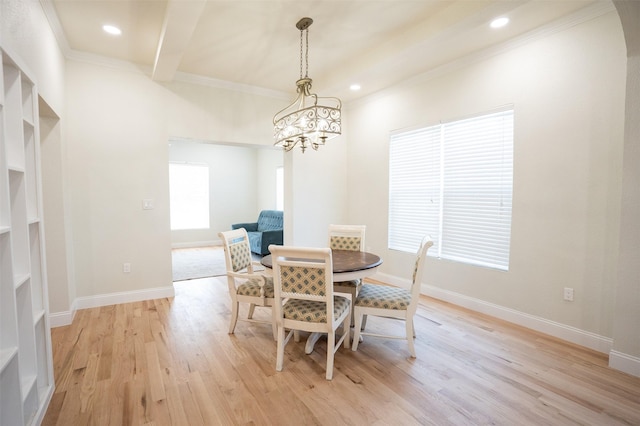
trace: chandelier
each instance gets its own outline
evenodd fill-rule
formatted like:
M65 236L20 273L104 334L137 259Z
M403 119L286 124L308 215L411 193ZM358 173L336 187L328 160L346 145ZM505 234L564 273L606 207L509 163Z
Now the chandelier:
M304 17L295 25L300 31L300 79L296 81L297 91L297 97L294 102L276 114L273 118L275 145L283 147L286 152L299 145L303 153L309 146L316 150L329 139L341 134L341 100L334 97L319 97L315 94L311 93L312 79L308 77L308 28L313 22L312 18ZM305 61L303 77L303 55ZM305 36L303 44L303 32Z

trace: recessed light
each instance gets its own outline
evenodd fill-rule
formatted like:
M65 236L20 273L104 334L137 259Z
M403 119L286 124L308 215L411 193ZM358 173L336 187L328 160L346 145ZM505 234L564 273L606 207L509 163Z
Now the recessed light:
M490 24L491 27L494 28L499 28L503 27L507 25L509 21L509 18L505 17L501 17L493 20Z
M104 31L112 35L121 35L122 31L118 27L111 25L103 25L103 27L102 27Z
M350 86L350 90L353 91L357 91L361 89L361 86L358 84L351 84Z

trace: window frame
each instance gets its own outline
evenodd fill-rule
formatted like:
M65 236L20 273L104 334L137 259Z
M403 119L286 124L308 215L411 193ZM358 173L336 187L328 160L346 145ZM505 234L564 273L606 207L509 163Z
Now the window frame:
M430 235L435 245L428 256L507 271L509 267L513 194L514 109L511 105L502 108L428 126L415 127L391 132L389 142L389 230L388 249L414 253L418 247L423 235Z

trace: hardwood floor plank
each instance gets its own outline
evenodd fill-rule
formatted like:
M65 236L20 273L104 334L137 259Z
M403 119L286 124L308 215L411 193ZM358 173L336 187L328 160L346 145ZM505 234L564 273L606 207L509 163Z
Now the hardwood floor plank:
M335 355L334 380L325 381L326 340L321 338L312 354L304 354L305 334L300 342L290 341L286 348L283 372L275 372L275 344L269 325L239 321L234 335L227 334L230 302L224 277L177 282L175 297L78 311L72 325L51 330L56 388L43 425L237 425L244 424L277 425L479 425L640 425L640 379L608 368L606 355L438 300L422 297L415 320L417 359L410 358L406 342L366 336L356 352L340 348ZM368 320L367 331L403 334L404 322ZM271 311L257 308L255 318L269 319Z

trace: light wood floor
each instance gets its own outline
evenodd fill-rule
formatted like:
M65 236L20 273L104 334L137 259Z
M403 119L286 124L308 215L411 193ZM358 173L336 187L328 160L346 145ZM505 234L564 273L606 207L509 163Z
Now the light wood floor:
M289 425L418 425L640 425L640 379L609 369L604 355L432 299L423 298L415 320L417 359L409 359L406 342L366 338L356 352L342 348L335 355L334 380L324 380L326 341L320 341L311 355L304 355L304 342L287 344L283 372L275 372L276 349L269 326L239 322L234 336L228 334L229 300L224 279L212 278L176 283L176 298L118 305L79 311L72 325L52 329L56 389L43 425L215 425L220 424ZM367 330L401 330L402 323L393 321L383 324L370 317Z

